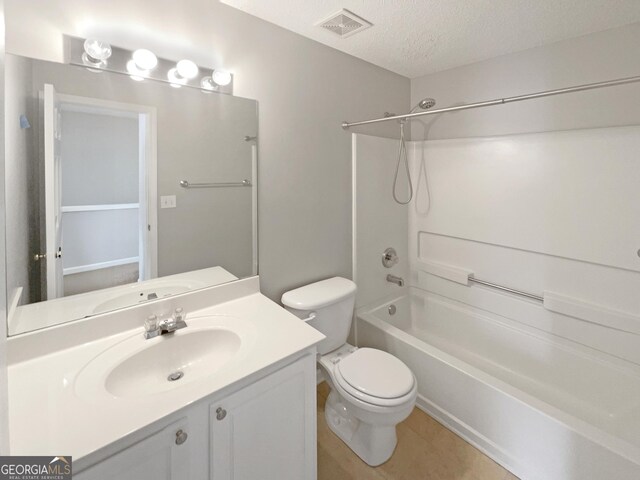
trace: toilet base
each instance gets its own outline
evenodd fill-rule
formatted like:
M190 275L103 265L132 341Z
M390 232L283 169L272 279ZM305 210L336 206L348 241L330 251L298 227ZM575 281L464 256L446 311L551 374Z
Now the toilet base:
M367 464L375 467L387 461L392 455L397 444L396 425L375 425L363 422L350 413L338 394L332 390L329 395L325 405L325 419L330 429L352 450Z

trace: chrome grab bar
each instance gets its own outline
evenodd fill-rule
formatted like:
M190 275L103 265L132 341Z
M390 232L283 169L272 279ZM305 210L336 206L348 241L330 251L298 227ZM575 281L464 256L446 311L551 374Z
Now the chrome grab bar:
M211 188L234 187L252 187L252 183L249 179L245 179L240 182L218 183L191 183L186 180L180 180L179 185L184 188Z
M490 282L483 280L477 279L470 275L467 279L472 282L490 287L499 290L503 291L535 300L540 302L544 302L544 297L518 290L507 287Z

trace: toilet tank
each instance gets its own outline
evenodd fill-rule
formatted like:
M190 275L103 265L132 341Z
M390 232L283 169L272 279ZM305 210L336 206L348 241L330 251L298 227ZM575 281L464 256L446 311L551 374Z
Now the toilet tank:
M285 308L295 315L302 319L315 315L308 323L327 337L318 344L318 353L324 354L336 349L345 344L350 330L355 302L356 286L353 281L340 277L334 277L286 292L281 299Z

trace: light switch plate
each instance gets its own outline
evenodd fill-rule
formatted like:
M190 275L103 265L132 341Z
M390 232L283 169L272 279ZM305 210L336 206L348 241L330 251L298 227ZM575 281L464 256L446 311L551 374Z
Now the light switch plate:
M176 196L174 195L169 195L167 196L161 196L160 199L160 206L162 209L167 208L176 208Z

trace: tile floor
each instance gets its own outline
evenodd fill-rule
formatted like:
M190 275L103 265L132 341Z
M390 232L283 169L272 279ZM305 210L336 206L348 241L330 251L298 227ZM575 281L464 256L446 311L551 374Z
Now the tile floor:
M388 462L376 468L370 467L363 462L339 439L330 431L324 419L324 405L329 390L325 382L318 386L318 480L517 480L517 478L474 447L445 428L422 411L416 408L408 418L398 426L398 445L394 454Z

